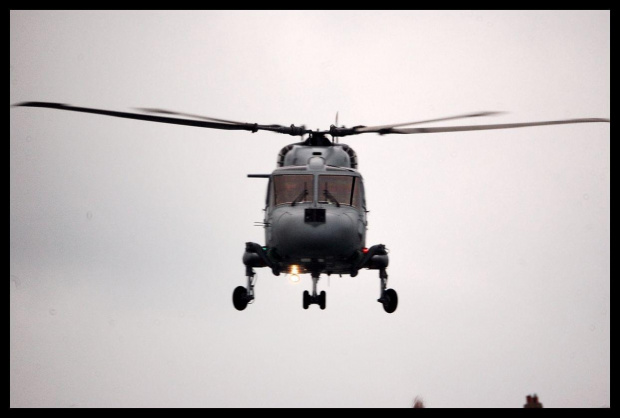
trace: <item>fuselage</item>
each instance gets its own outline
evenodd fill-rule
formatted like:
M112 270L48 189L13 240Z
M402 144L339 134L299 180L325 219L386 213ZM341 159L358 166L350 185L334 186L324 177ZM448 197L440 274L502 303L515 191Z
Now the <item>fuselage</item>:
M322 156L314 155L307 159L307 164L303 165L284 166L275 170L269 177L265 215L265 242L271 256L278 259L284 273L295 269L300 273L315 271L340 274L350 272L352 267L359 259L365 246L365 238L367 225L363 181L361 174L353 168L329 166Z

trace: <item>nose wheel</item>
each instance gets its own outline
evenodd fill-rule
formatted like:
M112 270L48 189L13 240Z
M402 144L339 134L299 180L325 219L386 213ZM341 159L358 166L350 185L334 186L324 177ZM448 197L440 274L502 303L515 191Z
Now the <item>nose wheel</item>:
M312 295L307 291L303 291L303 308L306 309L312 304L318 304L321 310L324 310L326 306L326 292L322 291L317 295Z
M303 291L303 308L306 309L312 304L318 304L321 310L324 310L326 306L326 291L321 291L318 295L316 290L317 282L318 284L319 275L312 274L313 286L312 295L307 291Z

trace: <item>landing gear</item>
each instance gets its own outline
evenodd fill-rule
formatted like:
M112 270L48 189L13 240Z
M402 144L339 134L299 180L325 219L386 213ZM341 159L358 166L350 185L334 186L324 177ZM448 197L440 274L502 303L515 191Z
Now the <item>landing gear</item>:
M397 309L398 301L398 297L396 291L392 289L387 289L387 280L388 278L387 273L383 267L380 271L381 289L381 293L380 298L376 301L382 303L384 310L388 313L393 313Z
M247 280L247 287L239 286L234 289L233 294L233 304L236 309L240 311L244 310L250 302L254 300L254 287L256 280L254 271L251 267L247 266L246 268Z
M314 304L318 304L321 310L324 310L326 306L326 292L322 291L317 296L316 288L319 278L319 274L312 273L313 286L312 295L307 291L303 291L303 308L308 310L309 305Z
M243 262L246 266L247 286L239 286L233 290L233 306L240 311L244 310L255 300L254 289L256 281L256 276L253 268L269 267L276 276L280 275L280 272L291 266L284 264L281 256L277 255L276 249L263 247L256 243L248 242L243 257ZM357 254L354 263L348 266L352 277L357 276L359 270L363 268L375 270L379 270L379 276L381 284L379 301L387 313L392 313L396 311L398 304L398 296L395 290L387 288L388 275L386 271L389 261L387 251L383 244L377 244ZM311 273L312 281L312 291L303 291L302 307L307 310L311 304L317 304L323 311L326 307L326 291L317 292L317 286L321 272L331 275L333 270L326 268L324 260L312 259L310 263L304 265L304 270Z
M364 250L364 255L354 267L353 271L356 275L358 270L362 268L374 269L379 270L379 274L381 285L380 297L377 301L382 303L384 310L388 313L392 313L397 309L398 301L397 293L392 289L387 289L387 284L388 276L386 270L389 263L388 252L384 244L378 244ZM350 276L354 277L353 272Z

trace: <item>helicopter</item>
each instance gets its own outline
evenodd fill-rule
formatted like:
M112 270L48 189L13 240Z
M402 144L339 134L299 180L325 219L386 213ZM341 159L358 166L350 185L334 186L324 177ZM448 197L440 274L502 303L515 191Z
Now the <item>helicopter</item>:
M57 109L153 122L222 130L267 131L301 137L302 141L286 145L277 156L276 169L267 174L247 174L251 178L268 179L263 221L259 223L265 229L265 244L247 242L241 259L245 266L246 286L236 286L231 299L235 309L242 311L255 300L256 268L268 268L276 277L284 273L297 282L300 274L311 274L313 291L304 290L302 302L304 310L315 303L323 311L326 307L326 291L316 292L321 274L356 277L361 269L378 270L380 282L380 294L377 300L388 314L395 312L398 305L398 293L388 286L387 268L389 264L388 250L385 244L366 245L366 234L368 220L363 177L358 169L357 153L350 146L339 142L340 138L367 133L386 134L412 134L487 130L565 124L601 122L611 123L609 118L586 118L517 123L431 127L410 127L418 124L495 115L503 112L486 111L398 124L371 126L358 125L350 128L338 126L338 113L335 122L326 130L311 130L303 126L270 124L246 123L154 108L138 108L142 113L114 111L49 102L22 102L12 106Z

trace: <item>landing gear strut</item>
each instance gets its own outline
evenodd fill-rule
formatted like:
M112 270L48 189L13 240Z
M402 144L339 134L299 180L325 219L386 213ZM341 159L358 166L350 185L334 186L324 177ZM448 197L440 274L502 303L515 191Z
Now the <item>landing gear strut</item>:
M396 310L398 303L398 297L396 291L392 289L387 289L387 284L388 276L385 268L381 268L379 274L381 282L381 292L380 297L377 301L383 304L384 310L388 313L392 313Z
M312 273L312 278L313 284L312 295L307 291L303 291L303 308L308 310L309 305L314 304L318 304L321 310L324 310L326 306L326 292L322 291L317 295L316 289L319 278L319 274L315 273Z
M256 278L254 270L250 266L246 266L247 283L247 287L239 286L234 289L233 294L233 304L236 309L240 311L244 310L247 306L254 298L254 286L256 282Z

